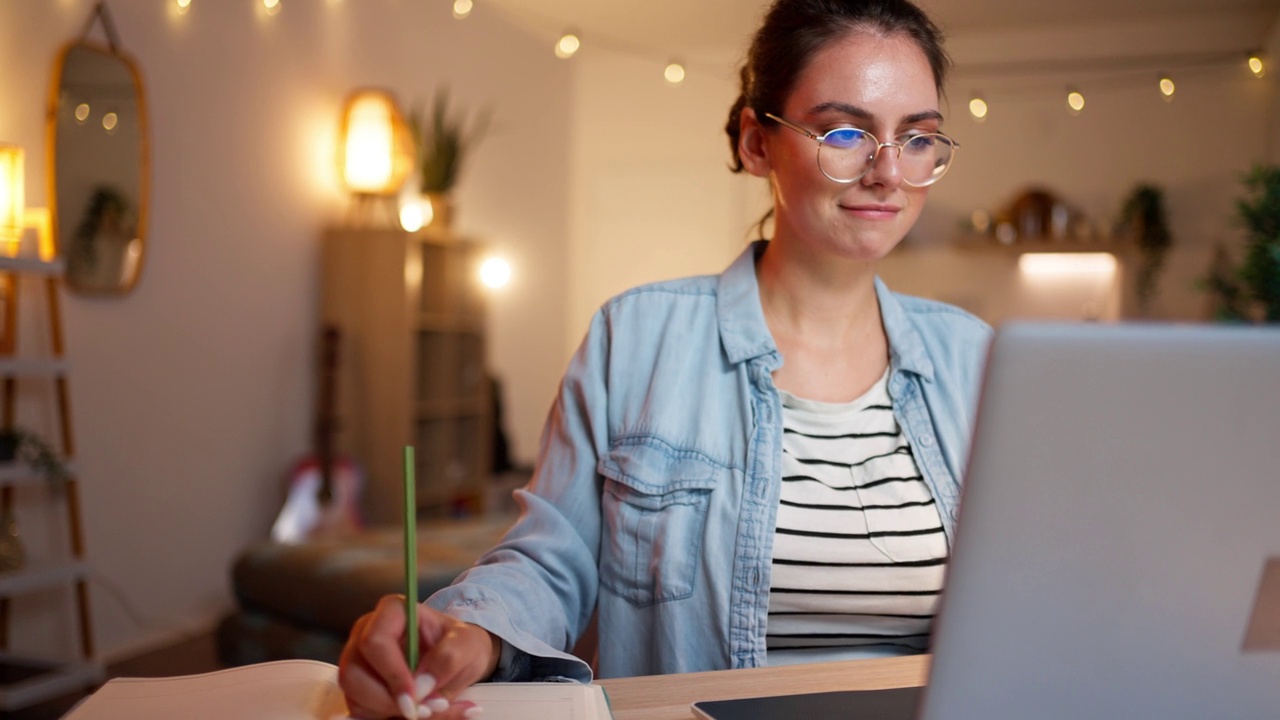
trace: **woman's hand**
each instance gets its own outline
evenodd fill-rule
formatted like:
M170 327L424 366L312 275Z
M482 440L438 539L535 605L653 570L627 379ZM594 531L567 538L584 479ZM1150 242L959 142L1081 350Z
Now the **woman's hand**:
M500 640L481 627L463 622L423 605L417 606L421 653L419 665L412 673L407 665L404 648L406 627L405 598L399 594L382 597L373 612L361 617L353 627L339 662L339 683L352 716L366 720L396 717L459 720L478 716L481 710L471 702L453 702L457 695L467 687L492 675L501 651Z

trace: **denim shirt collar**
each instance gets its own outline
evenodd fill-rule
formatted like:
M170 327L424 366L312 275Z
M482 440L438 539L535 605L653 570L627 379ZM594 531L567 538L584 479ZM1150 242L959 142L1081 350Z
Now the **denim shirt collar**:
M717 316L722 345L730 362L736 364L770 353L777 353L777 348L765 321L755 269L755 260L767 248L768 240L758 240L751 243L719 277L717 293ZM883 324L888 338L892 365L896 368L912 372L931 382L934 376L934 367L925 349L925 343L898 299L877 275L875 285Z

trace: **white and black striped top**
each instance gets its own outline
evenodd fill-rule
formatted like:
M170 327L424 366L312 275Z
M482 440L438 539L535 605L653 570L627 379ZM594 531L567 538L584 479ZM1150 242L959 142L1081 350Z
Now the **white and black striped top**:
M931 623L942 586L948 549L936 505L893 414L886 373L871 390L854 402L833 404L802 399L783 393L783 442L782 483L773 554L767 630L768 663L789 664L926 651Z

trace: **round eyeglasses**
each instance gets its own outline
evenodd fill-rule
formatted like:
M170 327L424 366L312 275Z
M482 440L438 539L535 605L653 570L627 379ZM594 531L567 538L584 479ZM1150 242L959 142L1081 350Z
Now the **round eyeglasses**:
M774 114L764 113L767 117L818 142L817 161L820 171L832 181L846 184L858 181L872 168L881 150L887 148L896 149L902 182L914 187L924 187L933 184L945 174L959 145L947 135L940 133L925 133L906 137L899 142L881 142L868 131L850 127L837 128L819 135Z

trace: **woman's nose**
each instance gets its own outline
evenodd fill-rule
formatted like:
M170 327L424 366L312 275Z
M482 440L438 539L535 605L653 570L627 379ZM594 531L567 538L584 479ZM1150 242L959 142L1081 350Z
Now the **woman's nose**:
M872 158L870 167L862 179L863 184L872 185L884 185L890 187L895 187L901 183L901 175L900 162L901 146L894 143L881 143L877 148L876 155Z

